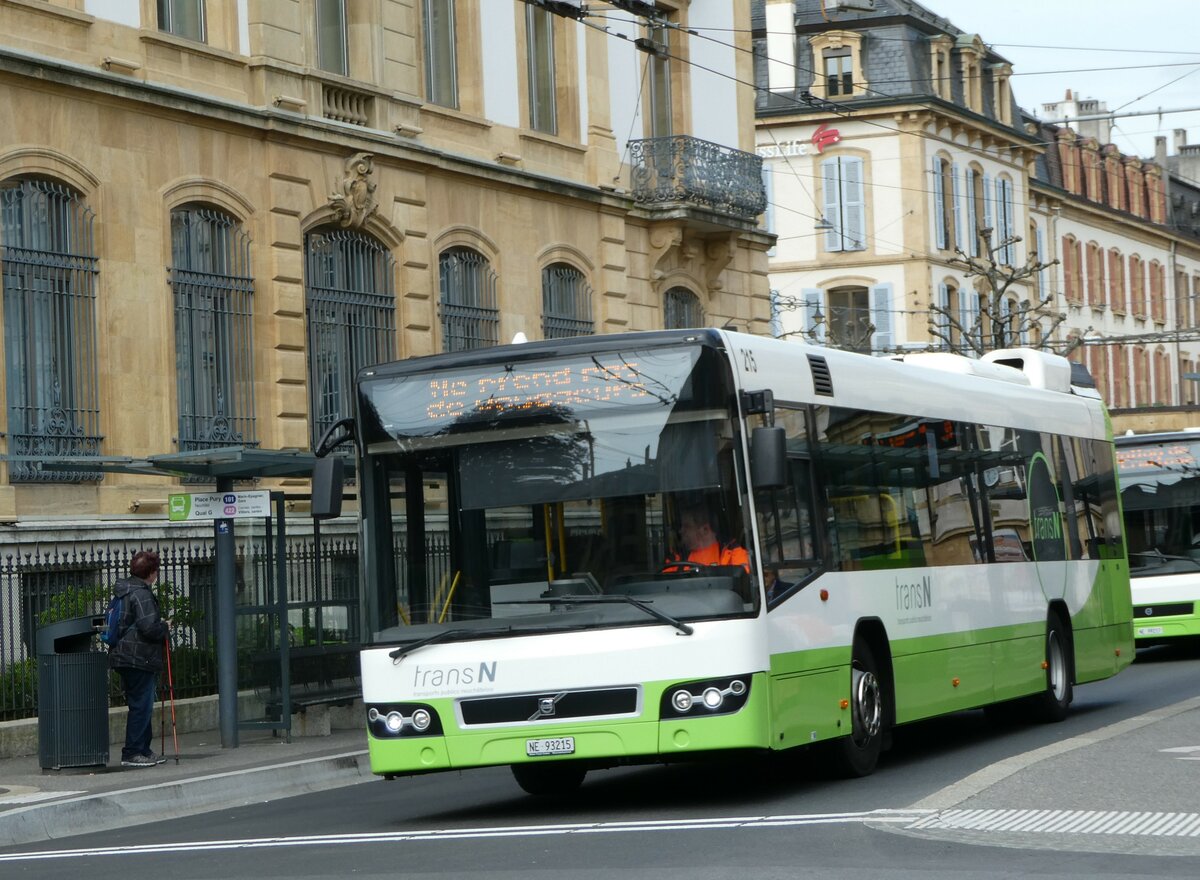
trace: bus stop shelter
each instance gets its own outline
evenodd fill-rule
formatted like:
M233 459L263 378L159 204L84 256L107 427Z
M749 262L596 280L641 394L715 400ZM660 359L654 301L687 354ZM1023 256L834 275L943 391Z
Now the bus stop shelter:
M172 477L215 482L217 494L234 494L237 482L267 478L310 477L317 458L312 452L296 449L267 449L243 446L230 446L197 451L166 453L142 458L122 456L71 456L39 461L39 467L48 471L123 473ZM215 577L216 655L218 678L218 714L222 748L238 747L238 705L236 599L236 552L232 519L213 518L216 567ZM281 638L281 689L284 696L283 721L288 721L288 642ZM277 513L279 540L283 537L283 493L272 492L272 507ZM276 593L286 603L286 587ZM179 494L187 494L187 488L182 486ZM352 460L345 463L352 469Z

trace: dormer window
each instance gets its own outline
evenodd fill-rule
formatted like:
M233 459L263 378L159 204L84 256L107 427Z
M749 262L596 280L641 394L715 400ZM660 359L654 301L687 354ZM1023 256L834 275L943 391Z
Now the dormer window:
M854 90L852 59L850 49L846 48L827 50L823 53L826 91L828 97L852 95Z
M863 34L852 31L826 31L810 37L814 70L811 90L816 97L828 99L843 99L864 94L868 85L864 74L862 50Z

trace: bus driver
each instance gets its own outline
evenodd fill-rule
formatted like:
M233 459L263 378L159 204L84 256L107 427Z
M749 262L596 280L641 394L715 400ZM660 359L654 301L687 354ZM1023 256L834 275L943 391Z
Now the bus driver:
M686 557L677 554L667 562L685 561L707 566L728 566L741 565L748 573L750 569L748 551L734 541L723 544L719 543L710 514L702 505L683 509L681 516L680 533Z

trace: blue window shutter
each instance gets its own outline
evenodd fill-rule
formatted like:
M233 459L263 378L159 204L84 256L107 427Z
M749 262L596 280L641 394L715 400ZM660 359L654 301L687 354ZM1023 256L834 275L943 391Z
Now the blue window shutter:
M814 341L824 345L826 324L816 322L816 316L818 312L825 314L824 303L824 291L816 288L807 288L802 290L803 306L803 326L808 340Z
M932 161L934 205L933 216L934 220L935 244L938 249L945 249L947 245L947 232L943 208L944 202L944 192L943 183L940 171L940 160L935 156Z
M1046 258L1044 232L1040 225L1035 226L1037 254L1039 263L1044 264L1049 262ZM1045 299L1048 289L1047 268L1043 267L1037 274L1037 292L1039 301Z
M994 248L997 232L994 225L993 218L992 189L990 176L984 173L982 190L984 203L983 207L984 227L992 230L991 242ZM981 250L980 256L987 258L991 256L988 254L983 254Z
M842 250L842 222L840 196L841 188L840 159L836 157L822 161L823 219L832 227L826 230L824 238L826 251L837 252Z
M776 223L774 197L774 171L771 164L764 162L762 166L762 176L766 200L765 223L767 233L776 235ZM777 249L777 242L767 252L768 257L776 257Z
M945 283L938 283L936 304L943 312L935 312L933 317L936 327L949 337L950 321L948 314L949 302L949 286ZM949 338L934 341L936 345L949 347Z
M969 240L964 250L971 256L979 256L979 248L978 227L976 221L976 204L974 183L975 172L968 167L965 175L966 193L966 206L967 220L966 224Z
M960 180L961 176L960 167L955 163L951 168L952 194L952 205L954 224L954 244L956 248L966 252L964 232L964 222L962 200L962 186Z
M1005 235L1007 239L1012 239L1015 235L1013 187L1013 181L1005 179L1004 184L1003 200L1005 215ZM1016 243L1010 243L1007 247L1007 263L1015 266L1016 258Z
M871 321L875 329L872 344L873 353L887 354L895 347L895 343L892 330L892 299L893 285L889 283L872 286L871 291Z
M844 250L865 250L865 203L863 173L863 160L856 157L841 157L842 183L842 205L844 225L843 227L842 244Z
M979 295L975 290L968 288L960 288L959 292L960 304L960 320L963 326L964 343L963 348L963 354L969 357L978 356L975 352L966 342L966 337L978 341L982 328L975 326L980 316Z

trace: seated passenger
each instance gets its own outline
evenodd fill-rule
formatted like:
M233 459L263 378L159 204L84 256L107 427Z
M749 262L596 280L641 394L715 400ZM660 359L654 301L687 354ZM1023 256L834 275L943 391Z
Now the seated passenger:
M686 556L676 554L666 562L685 561L707 566L727 566L740 565L749 573L749 556L747 550L734 541L722 545L718 540L712 519L704 507L692 507L683 510L681 515L680 532ZM667 568L666 571L681 570L685 569Z
M777 596L781 595L793 586L790 582L783 581L778 578L778 569L779 567L777 563L767 563L764 567L763 571L764 575L764 583L767 601L770 601Z

